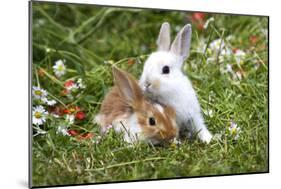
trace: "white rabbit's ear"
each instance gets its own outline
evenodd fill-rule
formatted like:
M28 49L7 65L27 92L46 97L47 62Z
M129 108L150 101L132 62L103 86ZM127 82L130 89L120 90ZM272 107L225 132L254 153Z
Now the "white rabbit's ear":
M169 51L170 45L170 26L168 22L164 22L161 27L157 41L158 51Z
M186 59L189 55L191 39L191 35L192 31L191 26L192 25L188 24L184 26L177 35L171 46L171 47L170 51L175 54L180 56L184 58L182 59Z

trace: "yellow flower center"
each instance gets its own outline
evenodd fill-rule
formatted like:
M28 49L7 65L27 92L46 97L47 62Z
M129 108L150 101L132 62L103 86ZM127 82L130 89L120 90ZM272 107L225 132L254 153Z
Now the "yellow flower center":
M57 69L59 70L57 71L63 71L64 70L64 66L63 65L59 65Z
M34 93L39 96L43 95L42 94L42 91L38 90L34 90L36 91Z
M237 133L237 129L236 128L232 128L231 130L231 134L234 135L238 134Z
M35 112L34 116L36 116L34 117L38 119L42 117L42 113L40 112Z

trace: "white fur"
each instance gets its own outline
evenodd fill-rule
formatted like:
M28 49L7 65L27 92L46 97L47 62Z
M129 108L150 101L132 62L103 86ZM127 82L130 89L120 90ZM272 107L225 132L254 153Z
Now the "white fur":
M186 25L179 33L173 43L170 51L162 51L162 50L152 53L145 63L143 71L140 80L140 84L146 95L159 102L173 107L176 111L176 118L180 129L186 128L193 133L198 133L199 138L203 141L207 143L211 142L212 134L208 130L204 122L203 117L201 114L201 109L195 92L189 79L181 70L183 62L189 53L190 40L191 36L191 30L190 25ZM166 64L170 69L170 74L163 74L162 69ZM160 35L167 35L167 31L160 31ZM162 36L157 39L169 39L169 37ZM158 47L159 50L164 48ZM162 42L162 44L168 44L163 42ZM167 29L168 27L163 27Z
M119 133L121 132L124 133L124 140L129 143L133 143L138 141L140 139L141 129L138 123L138 122L137 118L135 114L131 114L128 118L119 118L115 119L112 123L112 125L115 131ZM122 125L121 123L122 121Z

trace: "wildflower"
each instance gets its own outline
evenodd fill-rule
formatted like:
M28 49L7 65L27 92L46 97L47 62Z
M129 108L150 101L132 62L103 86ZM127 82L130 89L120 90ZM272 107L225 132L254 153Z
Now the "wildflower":
M81 120L85 119L86 116L84 112L80 111L76 113L75 118L79 120Z
M77 81L78 87L82 89L86 88L86 87L83 82L81 78L80 77Z
M50 106L52 106L56 104L57 102L54 100L49 100L46 98L42 98L42 101L46 104Z
M78 89L78 85L72 80L69 80L65 82L64 85L67 90L70 91Z
M69 124L73 124L74 122L75 116L73 115L68 115L70 114L66 115L66 120Z
M204 22L206 21L204 21L206 14L204 13L193 13L192 16L192 20L196 26L199 30L203 30L204 28Z
M239 137L239 135L241 132L240 126L239 128L235 122L231 122L229 128L228 126L228 131L229 135L233 136L236 141Z
M66 68L64 64L64 61L63 60L59 60L57 61L56 61L54 66L53 67L54 72L57 77L60 77L65 74L66 70Z
M220 52L220 55L225 56L230 55L232 53L231 49L228 48L225 43L224 40L220 39L215 39L217 40L212 41L209 46L209 47L211 51L216 53L216 54Z
M73 106L67 109L65 109L64 108L63 113L68 114L72 114L76 112L81 110L81 108L77 106L75 107Z
M32 93L35 99L41 99L46 98L46 97L48 94L46 90L42 89L39 87L33 86L33 90Z
M192 15L192 19L197 21L201 21L204 20L204 19L206 15L207 14L203 13L197 12L199 13L193 13Z
M42 107L44 106L38 105L40 106L33 107L33 124L36 125L41 125L46 121L46 117L48 114L48 112Z
M64 136L70 136L69 132L68 134L67 126L59 125L61 126L58 126L56 133L58 134L62 134Z
M71 136L76 136L80 133L78 131L74 130L68 130L67 133Z

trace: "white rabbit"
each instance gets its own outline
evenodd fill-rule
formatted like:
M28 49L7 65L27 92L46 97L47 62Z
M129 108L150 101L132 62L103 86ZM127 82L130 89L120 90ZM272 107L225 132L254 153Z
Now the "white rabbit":
M158 48L157 52L152 53L145 62L143 72L140 79L140 84L145 94L154 100L162 104L172 106L176 112L176 118L180 131L180 135L186 135L183 133L186 129L191 134L198 133L199 140L208 143L212 140L212 135L207 128L202 117L200 105L195 92L189 79L182 71L182 67L183 63L189 54L192 30L190 24L185 25L179 32L170 48L170 23L164 22L161 27L157 42Z

